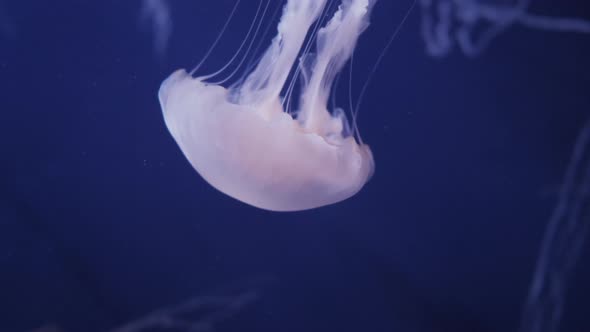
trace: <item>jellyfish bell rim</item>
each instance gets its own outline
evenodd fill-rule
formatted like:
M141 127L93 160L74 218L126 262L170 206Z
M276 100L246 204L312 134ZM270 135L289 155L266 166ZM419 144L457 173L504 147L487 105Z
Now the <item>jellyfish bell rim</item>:
M178 70L162 83L159 93L159 97L165 121L172 135L187 159L203 179L219 191L247 204L270 211L298 211L311 209L339 202L356 194L373 175L374 163L369 145L360 144L351 136L337 140L331 140L316 133L305 130L292 116L284 112L279 102L264 106L271 109L272 118L267 117L268 111L258 112L255 107L233 103L228 100L229 91L223 87L209 84L191 76L184 70Z

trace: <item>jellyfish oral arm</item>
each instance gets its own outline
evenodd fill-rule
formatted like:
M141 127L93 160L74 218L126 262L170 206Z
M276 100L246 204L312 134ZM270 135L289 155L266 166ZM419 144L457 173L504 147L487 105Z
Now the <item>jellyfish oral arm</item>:
M318 31L317 42L317 54L313 62L308 61L304 63L312 63L312 68L307 69L312 74L302 94L302 107L298 117L303 126L309 130L330 134L320 124L330 123L330 114L326 108L328 98L336 75L343 67L352 55L355 46L360 35L368 25L367 14L373 4L368 1L354 1L340 8L326 26Z
M301 1L289 1L285 7L284 13L278 26L278 34L273 40L271 45L264 55L262 59L240 88L241 103L250 104L259 104L257 111L266 116L272 116L267 113L273 110L283 112L283 110L264 106L278 99L279 95L285 84L304 42L311 25L317 20L325 8L327 0L305 0Z
M289 0L285 6L276 36L256 67L241 85L227 89L190 76L183 69L173 73L161 86L159 96L166 125L187 159L199 174L216 189L236 199L259 208L276 211L288 211L305 210L339 202L352 196L361 189L373 173L374 163L370 148L344 133L343 129L348 126L342 112L328 112L327 99L336 74L350 57L359 36L368 24L368 18L374 0L344 0L329 22L311 37L317 39L316 56L304 51L302 64L309 67L303 68L309 75L302 90L300 108L296 119L284 111L280 94L287 81L312 25L323 15L327 0Z

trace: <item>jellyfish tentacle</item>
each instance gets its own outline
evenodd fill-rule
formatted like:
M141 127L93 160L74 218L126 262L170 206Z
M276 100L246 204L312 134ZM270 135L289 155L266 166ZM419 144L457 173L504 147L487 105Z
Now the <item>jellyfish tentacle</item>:
M474 57L479 55L488 48L495 38L514 25L519 25L532 29L560 32L590 33L590 21L579 18L563 17L553 17L535 14L528 12L532 0L519 0L513 6L496 5L479 0L420 0L421 12L421 30L428 55L435 57L442 57L447 55L452 51L455 44L464 55ZM490 25L476 36L476 27L483 22Z
M244 54L238 64L230 74L225 78L218 82L212 83L213 84L220 85L225 83L235 76L242 66L252 50L252 47L260 31L260 29L263 23L263 20L269 7L271 0L267 0L266 5L259 21L249 44ZM255 18L254 22L257 19Z
M210 56L220 41L222 37L227 29L235 14L242 0L237 0L234 5L227 19L221 29L216 38L206 53L201 60L190 72L190 76L194 75L202 66Z
M558 331L559 325L565 304L566 284L579 258L583 244L587 237L590 225L590 119L577 138L570 161L567 167L557 203L548 222L541 244L540 252L522 314L520 332L545 332Z
M255 67L257 62L259 62L263 55L264 54L258 54L263 45L270 31L273 26L273 23L279 14L282 7L277 5L271 16L269 22L270 22L265 28L261 36L259 41L255 47L251 57L250 57L240 78L234 83L229 87L234 90L243 84L245 80Z
M381 63L401 30L415 6L416 6L417 0L414 0L411 5L406 12L404 16L394 31L372 67L360 91L356 105L354 108L352 116L352 128L357 128L357 129L354 129L362 144L362 140L360 137L360 133L358 132L358 128L357 120L359 111L368 88Z
M256 25L260 12L262 8L263 0L260 0L256 11L255 16L251 23L246 35L237 50L226 64L220 69L213 73L200 78L202 80L207 80L220 74L226 70L237 58L239 54L240 54L250 38L252 31ZM214 84L216 83L211 83Z

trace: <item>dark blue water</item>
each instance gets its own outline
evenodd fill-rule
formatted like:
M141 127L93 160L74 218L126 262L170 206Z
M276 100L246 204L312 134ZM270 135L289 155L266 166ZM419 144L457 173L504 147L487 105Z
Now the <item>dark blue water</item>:
M259 298L214 328L218 331L448 331L459 332L516 331L543 234L576 138L590 112L590 35L544 31L514 27L501 34L482 55L472 59L456 51L438 60L426 54L420 31L420 11L413 11L384 59L367 92L358 120L363 139L373 148L377 173L359 194L345 202L305 212L275 213L255 209L221 194L204 182L186 161L165 127L156 95L160 82L176 69L194 67L212 43L232 8L234 0L170 1L173 33L163 57L154 52L153 33L139 21L140 1L36 0L5 0L0 3L0 84L0 332L22 332L52 324L67 332L107 331L156 310L197 296L235 294L235 290L253 290ZM371 27L361 39L355 59L353 91L357 94L382 48L412 2L380 0L373 15ZM590 331L590 248L587 242L569 282L561 331ZM254 15L258 1L246 0L203 72L220 69L238 47ZM590 10L582 1L554 2L539 0L531 9L554 15L590 18ZM346 89L340 89L336 99L347 105Z

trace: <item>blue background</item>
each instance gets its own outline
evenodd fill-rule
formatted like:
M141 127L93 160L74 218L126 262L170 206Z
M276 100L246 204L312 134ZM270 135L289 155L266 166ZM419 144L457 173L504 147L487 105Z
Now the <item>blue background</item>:
M360 131L376 158L376 174L358 195L339 204L299 213L272 213L249 207L220 193L204 182L186 161L164 125L156 95L160 82L177 68L192 68L206 52L231 10L234 0L171 1L174 28L165 57L154 55L151 31L139 23L140 1L26 1L0 1L6 27L0 45L0 293L0 331L23 332L52 322L66 331L105 331L141 316L154 309L204 294L221 295L228 287L259 287L260 299L218 329L222 331L516 331L538 250L576 136L588 117L590 106L590 39L589 35L535 31L514 27L498 38L484 54L472 60L457 52L439 60L427 56L419 31L420 11L413 11L372 81L359 116ZM370 29L362 36L355 59L354 90L357 94L382 47L401 20L411 0L378 2ZM590 250L587 242L568 289L563 331L590 331ZM224 65L239 45L253 17L257 1L245 0L221 43L202 71L212 72ZM590 10L580 1L563 2L539 0L532 9L545 14L590 18ZM339 90L337 98L346 107L346 90Z

